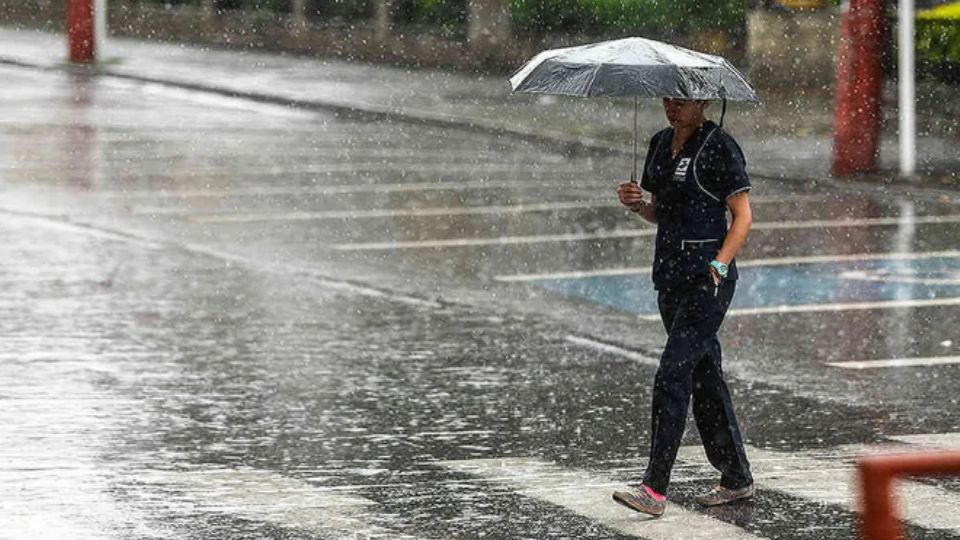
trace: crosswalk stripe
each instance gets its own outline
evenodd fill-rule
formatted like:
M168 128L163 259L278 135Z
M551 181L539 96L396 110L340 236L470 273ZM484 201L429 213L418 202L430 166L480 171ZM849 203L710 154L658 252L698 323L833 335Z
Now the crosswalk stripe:
M569 343L620 356L637 362L655 367L659 366L659 357L639 353L610 344L587 338L572 335L568 335L565 339Z
M808 264L873 261L882 260L916 260L938 258L960 258L960 250L944 250L938 251L911 253L896 252L880 253L867 253L784 257L749 259L742 259L737 261L738 268L803 265ZM646 276L651 272L652 266L642 267L623 267L576 271L555 272L530 274L496 275L493 279L497 281L513 282L570 279L580 279L598 277L639 275Z
M884 309L898 309L949 306L960 305L960 297L946 297L940 298L862 302L823 304L783 305L754 308L732 309L727 312L727 317L767 315L781 315L797 313L818 313L852 311L860 311ZM660 321L660 315L638 315L639 320Z
M648 518L616 504L610 497L613 490L627 488L623 482L596 473L566 468L541 460L522 458L499 458L440 462L441 465L451 470L476 476L488 481L506 485L522 495L560 506L614 530L652 540L674 540L681 537L687 540L743 540L760 538L739 527L669 503L665 514L659 518Z
M833 453L794 453L770 451L748 446L746 450L757 486L819 503L842 506L852 511L857 509L857 481L853 457L884 451L882 446L848 446L835 449ZM935 529L946 529L960 533L960 495L938 487L911 481L901 481L897 490L900 503L901 518L921 527ZM707 462L702 448L697 446L689 446L680 448L678 459L687 462ZM902 447L886 449L886 451L902 451Z
M642 225L635 228L618 229L606 231L518 236L474 237L402 242L369 242L333 244L332 249L351 251L448 248L570 242L640 238L656 235L656 227ZM752 225L751 231L770 230L792 230L830 228L853 228L887 226L906 224L943 224L960 223L960 214L911 217L896 216L873 218L822 220L757 222ZM228 214L193 217L193 221L202 222L277 221L330 218L328 214L302 212L289 214L232 215ZM537 211L571 209L578 208L539 208L534 205L523 205L511 209L492 207L465 208L455 214L444 209L423 209L429 213L420 215L455 215ZM391 217L388 211L379 210L365 213L354 213L351 217L359 218L376 217ZM602 206L601 202L593 206Z
M198 223L239 223L273 221L290 221L340 219L344 220L378 218L459 216L505 214L533 212L546 212L618 206L606 201L591 201L566 201L546 203L530 203L511 205L499 205L464 207L438 207L350 210L299 211L282 213L268 212L253 212L245 214L212 214L191 216L191 220ZM181 209L174 208L169 210L150 209L145 213L172 212L180 213Z
M238 186L217 188L98 190L95 195L101 198L120 199L147 198L153 200L164 198L208 198L251 197L260 198L272 196L298 195L376 194L400 192L449 191L476 190L519 190L551 188L558 188L558 181L554 178L549 179L517 180L480 179L476 180L443 180L439 178L433 181L363 184L262 186L250 187ZM790 195L763 197L757 197L750 200L754 204L767 204L824 200L828 196L822 195ZM597 183L575 182L570 188L589 189L609 188L607 184Z
M941 357L909 358L881 359L871 360L828 362L824 364L834 367L858 370L876 368L901 367L918 367L956 364L960 364L960 356L943 356Z
M317 533L382 534L389 532L384 528L371 524L366 509L376 503L363 497L338 493L296 479L257 469L213 469L190 471L151 471L144 473L143 478L147 483L167 486L181 490L190 498L212 511L241 516Z
M938 449L945 449L960 450L960 432L951 432L953 433L929 434L924 434L897 436L890 437L891 439L910 444L921 445L927 447Z

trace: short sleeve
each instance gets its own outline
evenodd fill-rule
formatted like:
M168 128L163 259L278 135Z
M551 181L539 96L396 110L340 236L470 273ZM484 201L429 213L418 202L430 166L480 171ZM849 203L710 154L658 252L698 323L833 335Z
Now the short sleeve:
M713 192L724 200L736 194L750 190L751 186L746 170L745 158L741 149L734 139L724 134L719 151L720 162L718 166L716 181Z
M664 132L662 131L655 134L651 139L649 143L642 171L640 184L642 189L651 193L656 193L656 184L655 179L651 177L650 172L651 163L659 147L659 141Z

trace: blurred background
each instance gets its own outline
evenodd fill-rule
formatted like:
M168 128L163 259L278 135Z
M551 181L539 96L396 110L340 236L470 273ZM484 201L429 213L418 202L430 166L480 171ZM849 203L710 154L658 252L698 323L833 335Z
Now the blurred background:
M759 84L781 82L818 86L830 81L841 7L839 0L719 0L708 2L669 2L652 0L124 0L109 1L108 26L111 35L171 41L212 44L426 66L444 66L470 69L511 70L543 48L634 35L664 40L732 58L738 65L751 67ZM920 71L938 80L957 82L960 59L960 3L937 0L918 0L917 55ZM2 22L25 27L60 31L65 17L65 0L38 0L34 2L1 1ZM890 28L895 28L896 2L890 2Z
M111 37L222 47L415 68L436 68L485 75L505 76L541 50L601 40L638 35L725 56L741 69L761 92L765 104L730 115L731 127L742 137L819 137L821 141L834 133L837 67L843 5L837 0L732 0L673 2L651 0L109 0L106 26ZM916 136L931 155L920 156L919 171L941 183L955 184L954 158L940 150L960 138L960 101L956 98L960 75L960 3L947 0L916 0ZM630 114L631 103L606 100L596 103L575 102L582 114L572 116L551 112L542 128L621 144L629 144L630 128L617 118ZM888 139L897 135L897 1L886 2L882 58L885 80L878 122ZM66 0L0 1L0 25L62 33L66 16ZM481 91L455 96L465 116L489 99L503 104L506 94ZM116 43L100 60L124 56ZM584 123L581 118L594 116L602 121ZM757 143L762 152L780 152ZM897 142L887 140L889 152ZM894 168L892 159L884 166Z

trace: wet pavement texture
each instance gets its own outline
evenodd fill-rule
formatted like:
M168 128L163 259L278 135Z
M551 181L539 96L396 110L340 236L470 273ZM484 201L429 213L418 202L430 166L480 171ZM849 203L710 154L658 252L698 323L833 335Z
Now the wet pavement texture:
M854 370L828 362L960 356L958 329L960 198L937 193L842 190L816 183L754 178L755 229L742 253L742 303L722 329L726 368L760 488L756 502L707 511L696 508L692 495L716 481L702 459L680 460L667 518L651 524L604 499L584 510L576 494L638 480L645 462L650 388L664 332L640 301L648 290L653 230L616 206L615 187L628 164L621 158L578 157L510 137L395 122L361 120L144 83L0 66L0 218L3 282L0 474L8 488L0 498L1 538L852 538L857 518L849 502L828 496L855 456L894 444L958 443L958 364ZM909 515L911 538L957 538L960 526L936 507L960 500L956 482L916 482L921 509ZM794 293L774 303L748 302L760 277ZM605 300L611 288L639 300L622 306ZM684 444L699 445L694 429Z

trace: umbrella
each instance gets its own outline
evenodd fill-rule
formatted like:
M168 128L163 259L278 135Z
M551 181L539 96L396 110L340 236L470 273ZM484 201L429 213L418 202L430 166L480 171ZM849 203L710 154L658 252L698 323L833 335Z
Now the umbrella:
M644 38L634 37L579 46L542 51L523 66L509 79L514 92L551 94L589 97L598 96L635 96L633 181L637 178L637 113L639 97L660 97L701 100L723 100L723 108L720 122L722 126L727 100L759 102L757 94L743 75L731 64L723 58Z

